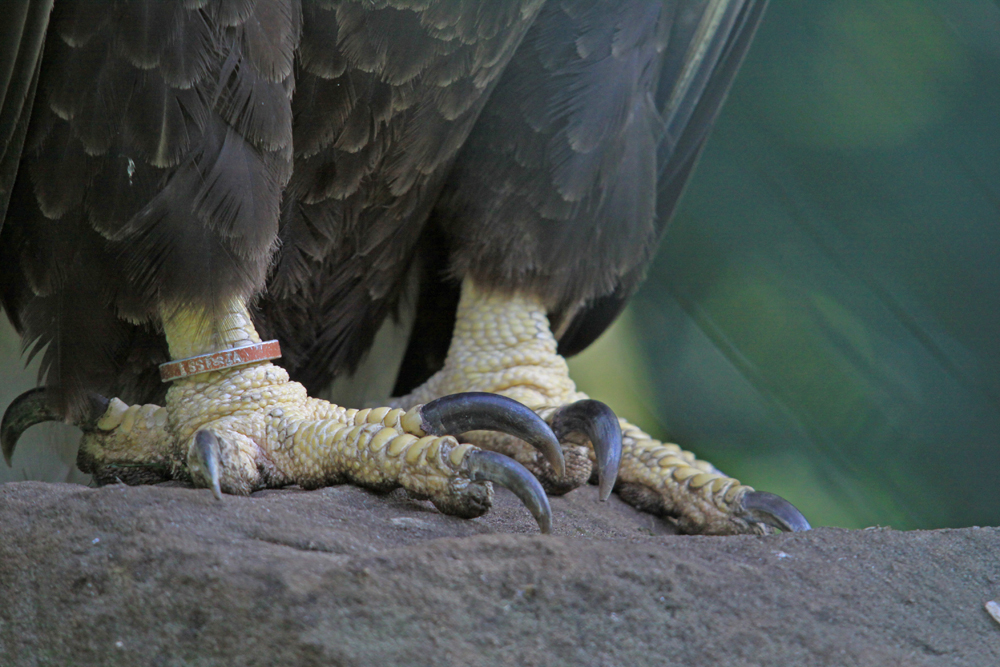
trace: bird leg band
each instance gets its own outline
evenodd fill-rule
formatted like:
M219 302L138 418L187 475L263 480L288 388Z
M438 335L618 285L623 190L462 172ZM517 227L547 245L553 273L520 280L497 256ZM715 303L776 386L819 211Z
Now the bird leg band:
M280 344L276 339L264 342L257 343L221 351L204 354L165 363L159 366L161 381L167 382L204 373L248 364L260 361L276 359L281 357Z

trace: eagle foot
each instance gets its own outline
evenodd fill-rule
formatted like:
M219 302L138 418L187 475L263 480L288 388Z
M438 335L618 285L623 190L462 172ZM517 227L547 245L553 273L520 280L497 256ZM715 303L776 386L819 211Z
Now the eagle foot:
M498 430L532 448L553 471L566 469L560 445L548 425L532 411L511 399L491 394L459 394L402 409L382 408L354 410L309 397L301 384L290 381L286 371L268 361L187 376L172 382L164 405L127 405L122 400L94 397L91 413L80 425L84 431L78 455L78 467L102 482L146 483L178 478L211 489L218 498L222 493L246 495L256 490L297 484L307 489L344 482L384 492L400 486L416 497L427 498L444 513L470 518L484 514L492 504L492 483L502 484L517 495L534 516L543 533L550 531L551 517L547 496L537 480L519 463L455 438L466 431ZM183 358L203 347L232 347L236 337L257 338L245 309L237 305L212 336L191 336L205 318L187 318L182 311L173 311L163 320L173 356ZM20 433L34 423L54 418L43 390L32 390L13 403L0 426L3 453L9 462Z
M463 283L454 333L444 368L410 394L394 401L394 406L405 407L427 401L441 395L465 391L485 391L505 395L535 410L552 428L562 445L566 468L560 474L538 452L501 433L466 433L468 441L516 460L526 467L550 494L563 494L589 481L599 482L602 500L614 489L622 499L642 510L671 519L682 532L709 534L765 534L777 529L788 531L808 530L809 524L794 506L774 494L756 491L674 444L657 441L632 424L616 417L609 407L577 391L564 360L557 352L557 342L549 327L544 304L529 295L482 291L468 278Z
M259 489L297 484L307 489L345 482L384 492L402 485L411 495L428 499L443 512L469 519L484 514L492 504L492 488L487 482L498 483L514 492L532 513L543 533L551 529L551 513L546 494L534 477L518 463L494 452L482 451L453 437L465 429L500 429L514 437L522 437L535 444L555 470L564 466L557 440L547 425L533 412L505 397L479 394L450 396L407 410L384 408L352 410L308 397L300 384L289 381L285 370L266 362L258 366L202 375L176 384L168 392L166 405L128 405L118 399L105 400L95 397L92 413L81 425L84 431L77 465L100 483L121 482L136 484L181 479L211 489L218 499L222 493L245 495ZM35 423L54 418L43 389L26 393L7 410L2 427L3 453L9 461L21 433Z

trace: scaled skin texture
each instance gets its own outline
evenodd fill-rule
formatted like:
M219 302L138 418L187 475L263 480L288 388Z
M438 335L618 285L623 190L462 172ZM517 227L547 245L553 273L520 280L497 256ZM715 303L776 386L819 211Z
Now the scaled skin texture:
M464 517L478 517L490 507L493 489L488 483L474 482L466 465L466 455L476 448L449 436L435 437L423 433L417 405L409 410L383 408L358 410L343 408L308 396L300 383L291 382L285 370L267 361L251 365L207 373L173 381L164 406L127 406L115 398L93 430L84 435L79 454L79 466L102 480L149 481L158 477L189 479L200 486L213 486L195 434L209 429L219 439L219 485L222 492L244 495L261 488L298 484L306 488L345 482L383 491L401 486L416 497L429 499L443 512ZM174 359L260 342L243 305L235 302L219 331L209 330L202 313L181 309L164 309L163 314L171 355Z
M507 294L483 289L468 278L464 279L454 333L444 367L414 392L393 402L398 407L408 408L454 392L487 391L509 396L531 408L550 423L560 407L589 397L576 390L564 358L557 354L557 342L551 331L542 301L527 294ZM769 532L767 526L738 516L742 498L753 488L742 484L674 444L660 443L624 419L619 419L623 436L622 460L615 490L627 501L645 511L673 518L684 532L718 534ZM566 478L556 478L543 458L526 444L501 434L480 432L466 436L481 447L501 452L517 460L537 476L549 492L563 493L589 480L594 453L588 440L575 433L563 445L567 471Z

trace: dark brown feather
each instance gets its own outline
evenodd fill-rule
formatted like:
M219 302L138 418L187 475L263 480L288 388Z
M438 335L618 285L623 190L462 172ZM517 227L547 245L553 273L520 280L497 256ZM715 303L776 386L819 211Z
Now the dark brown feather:
M157 71L144 72L143 94L135 96L129 105L122 123L123 143L136 149L138 161L164 169L177 166L197 143L208 122L211 112L211 100L204 99L204 93L196 88L176 88L166 83Z
M114 13L110 11L95 11L91 4L83 2L56 2L52 8L51 24L55 33L68 45L74 48L80 48L85 46L93 36L106 27L114 18Z
M34 191L41 212L49 219L57 220L82 204L89 178L88 161L82 142L74 135L66 122L53 125L53 130L46 136L34 159L29 164L29 170L34 180Z
M302 36L299 53L300 65L304 70L324 79L334 79L344 74L348 65L347 60L338 48L330 48L337 44L338 28L336 12L332 11L331 3L305 2L302 7L303 17Z
M260 77L269 82L276 83L291 81L292 70L295 52L299 44L302 18L300 4L296 2L258 2L254 8L254 12L242 23L241 44L241 51L249 60Z
M252 15L259 0L209 0L198 4L204 5L207 13L215 25L223 28L242 26Z
M180 31L187 27L184 18L185 12L183 6L175 2L129 2L118 4L114 12L113 43L116 55L138 69L147 70L157 67L167 44L179 38Z
M204 13L196 11L189 11L180 15L181 25L174 36L166 43L159 60L160 66L159 71L166 84L175 89L190 89L207 75L221 48L219 31L213 29Z
M233 49L221 67L219 87L215 96L215 110L229 126L255 146L268 151L273 151L287 148L291 153L292 132L290 95L292 82L271 82L261 76L243 56L235 43Z

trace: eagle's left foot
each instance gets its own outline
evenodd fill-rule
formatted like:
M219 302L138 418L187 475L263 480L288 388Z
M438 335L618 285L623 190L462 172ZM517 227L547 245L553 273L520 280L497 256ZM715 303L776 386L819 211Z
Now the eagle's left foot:
M553 470L538 452L513 439L497 433L465 434L469 441L517 460L536 476L549 493L564 493L600 475L602 499L614 488L623 499L642 510L671 518L683 532L712 534L765 533L775 528L790 532L809 529L809 524L794 506L774 494L756 491L674 444L658 442L627 421L618 419L610 409L576 390L564 359L556 353L557 343L550 329L544 306L536 299L524 294L493 293L480 290L469 278L463 282L455 329L444 368L411 394L393 402L399 407L407 407L460 391L489 391L510 397L533 409L550 424L564 446L565 475ZM592 473L593 461L603 474Z
M168 391L165 406L129 406L117 399L95 401L90 419L85 424L77 464L100 482L144 483L183 478L215 492L244 495L261 488L298 484L306 488L348 482L376 490L404 487L412 496L430 500L444 513L470 518L484 514L492 503L492 481L511 489L531 511L543 532L549 532L552 517L544 490L529 472L510 458L460 442L454 436L473 429L497 429L539 449L550 466L561 471L565 467L559 444L551 430L535 413L511 400L486 393L449 396L404 410L385 408L354 410L309 397L303 386L290 380L285 370L266 361L244 363L248 351L261 344L245 309L236 303L220 326L209 326L199 313L181 309L163 311L164 327L173 358L199 358L201 365L186 364L181 372L216 366L217 370L176 378ZM3 453L8 462L23 429L49 416L43 389L23 395L8 409L0 429ZM227 349L228 360L213 362L201 355Z

